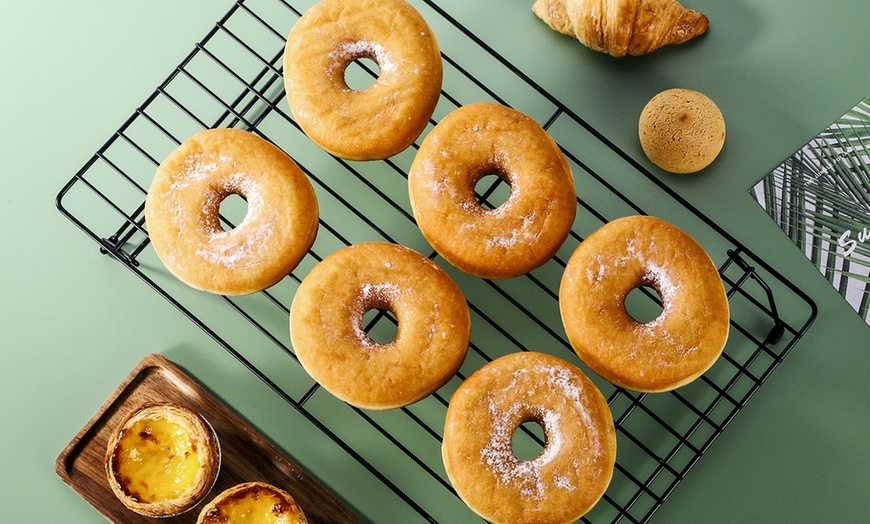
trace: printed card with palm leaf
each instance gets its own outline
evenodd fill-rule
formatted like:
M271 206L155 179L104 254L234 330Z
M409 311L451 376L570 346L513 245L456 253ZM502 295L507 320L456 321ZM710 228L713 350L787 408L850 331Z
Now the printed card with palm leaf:
M766 176L750 190L769 215L868 324L870 324L870 98L865 98Z

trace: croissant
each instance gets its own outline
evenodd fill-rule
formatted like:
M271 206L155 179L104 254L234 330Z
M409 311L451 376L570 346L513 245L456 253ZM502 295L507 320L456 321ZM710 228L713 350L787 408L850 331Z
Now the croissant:
M594 50L607 53L615 57L643 55L666 45L683 43L706 32L709 27L709 19L700 12L686 8L675 0L536 0L532 8L533 12L553 29L561 33L575 37L586 46Z

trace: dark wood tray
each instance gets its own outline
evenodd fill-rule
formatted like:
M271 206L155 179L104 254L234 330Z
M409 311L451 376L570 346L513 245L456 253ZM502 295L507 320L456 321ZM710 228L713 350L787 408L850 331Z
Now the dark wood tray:
M201 507L221 491L241 482L264 481L284 489L295 498L312 523L357 523L357 517L334 496L288 459L269 442L162 355L152 354L143 358L57 458L55 464L56 473L80 495L110 520L117 523L146 523L155 521L129 510L114 496L105 477L104 460L110 434L126 413L147 401L172 401L198 411L212 424L218 436L222 454L221 470L212 492L197 506L184 514L159 520L166 523L195 523Z

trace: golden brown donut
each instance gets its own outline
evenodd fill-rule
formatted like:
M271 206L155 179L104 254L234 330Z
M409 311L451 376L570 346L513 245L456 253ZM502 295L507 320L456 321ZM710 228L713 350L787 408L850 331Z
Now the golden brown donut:
M292 113L303 130L316 144L333 155L352 160L367 160L387 158L405 149L420 135L433 113L441 92L442 66L439 48L431 30L420 14L404 0L322 0L307 11L296 23L289 34L283 59L285 88ZM375 84L363 90L350 89L345 80L345 70L355 59L368 58L377 63L379 71Z
M236 129L211 129L194 134L167 156L158 168L146 197L145 214L147 229L157 255L174 276L192 287L217 294L242 295L265 289L289 274L305 255L315 239L318 225L318 207L315 193L308 179L295 162L276 146L248 132ZM232 193L246 198L248 209L243 221L228 232L221 227L218 214L221 202Z
M222 524L243 523L270 524L307 524L308 521L303 511L289 493L273 485L262 482L247 482L230 487L219 494L201 510L196 523L201 524Z
M134 512L151 517L164 517L176 515L189 510L203 499L211 490L220 469L220 449L215 431L202 416L188 408L172 403L148 403L128 413L114 429L108 443L105 464L106 475L111 489L122 503Z
M607 402L595 384L575 366L557 357L533 352L520 352L501 357L483 366L462 383L451 398L448 408L442 446L442 456L447 474L457 493L472 510L488 522L497 523L559 524L573 522L591 509L603 495L612 477L616 454L615 426ZM537 421L545 432L545 445L540 454L532 460L518 460L512 449L512 436L522 423Z
M543 264L553 256L570 233L576 210L576 195L572 173L565 157L548 133L531 118L517 111L497 104L481 102L458 108L445 117L425 138L409 170L409 192L413 213L421 232L438 253L454 266L470 274L493 279L519 276ZM510 197L496 209L485 209L475 196L475 186L485 175L498 175L510 185Z
M714 264L703 248L685 232L662 219L646 216L630 216L609 222L587 237L570 257L561 282L559 298L562 320L570 342L580 358L595 372L616 385L636 391L657 392L671 390L693 381L711 367L721 354L729 333L729 305L722 281ZM632 290L642 286L649 286L655 289L661 298L663 309L658 317L647 323L638 322L625 310L625 299Z
M328 256L313 268L300 285L292 303L290 317L291 341L301 364L314 379L335 396L357 407L376 410L392 409L410 404L432 393L450 379L462 363L467 352L470 333L470 316L465 299L460 289L446 273L429 259L406 247L382 242L367 242L342 249ZM363 314L374 309L390 310L398 321L398 330L394 340L384 344L373 341L366 333L362 324Z
M645 153L652 162L666 171L682 174L694 173L705 168L715 160L723 148L726 132L724 119L717 105L705 95L696 91L685 89L671 89L662 92L653 97L642 110L638 125L640 142Z

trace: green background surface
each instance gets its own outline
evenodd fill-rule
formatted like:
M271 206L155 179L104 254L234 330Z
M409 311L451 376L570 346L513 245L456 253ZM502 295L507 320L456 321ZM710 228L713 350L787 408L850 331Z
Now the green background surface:
M711 32L695 42L643 57L615 60L550 31L530 13L531 0L449 1L459 19L646 166L636 135L636 120L643 105L659 90L682 86L704 92L720 105L729 129L722 156L709 168L696 176L673 176L651 168L664 181L808 293L821 308L817 322L654 517L654 522L864 522L870 508L870 449L866 437L870 428L870 330L746 193L752 184L869 92L870 70L865 64L869 4L856 0L827 3L790 0L685 1L711 18ZM1 457L3 522L99 522L103 518L54 474L53 460L144 354L159 352L182 367L266 435L281 441L285 405L213 342L116 262L99 254L97 247L54 209L55 194L184 57L232 3L212 0L125 2L82 0L75 2L0 2L0 41L3 189L0 199L2 266L0 401L3 424ZM281 444L292 453L293 441Z

